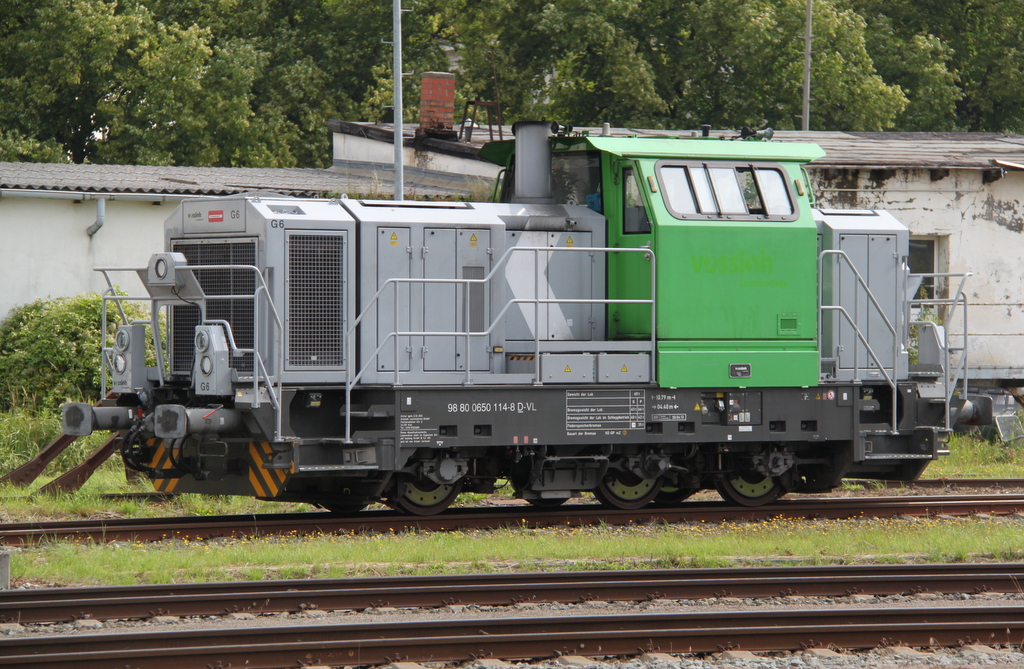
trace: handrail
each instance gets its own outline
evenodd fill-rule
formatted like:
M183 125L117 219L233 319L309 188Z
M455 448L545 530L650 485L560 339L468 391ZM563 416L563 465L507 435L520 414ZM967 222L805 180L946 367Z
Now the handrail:
M878 358L865 336L857 325L854 319L844 307L836 305L821 305L821 311L834 311L840 313L845 317L853 329L858 339L864 343L867 353L875 362L886 381L893 391L892 398L892 408L893 424L890 433L897 434L897 397L898 393L896 392L897 384L895 377L895 364L893 367L893 373L891 377Z
M966 397L969 381L969 357L967 353L969 335L967 318L968 314L966 296L963 291L967 279L973 274L969 272L955 273L947 272L943 273L914 273L912 277L931 278L959 278L959 283L950 298L936 298L908 299L908 306L913 307L938 306L952 306L941 323L947 338L942 347L943 389L946 404L945 419L945 428L952 428L949 408L958 384L962 384L964 398ZM948 344L949 330L959 307L962 307L962 327L963 347L959 361L953 367L950 360L950 348ZM909 325L921 325L932 321L914 320Z
M899 355L900 340L898 333L864 279L846 252L836 249L827 249L820 252L818 262L818 277L824 277L824 260L826 256L831 255L844 260L849 268L855 275L857 282L869 299L889 330L893 341L893 352L891 374L881 363L877 355L853 318L846 309L839 306L824 304L824 281L819 279L818 296L818 345L820 358L821 352L822 313L826 311L837 311L843 314L855 332L853 359L853 383L860 383L859 345L862 341L868 355L872 358L892 390L891 412L892 420L891 433L897 433L898 421L898 394L896 375L896 367ZM859 314L860 290L854 290L854 313ZM896 260L897 270L901 266L902 262L897 256Z
M450 336L466 338L466 385L472 385L471 338L490 336L513 304L534 304L534 343L535 361L534 384L541 384L539 331L540 327L539 310L541 304L649 304L651 308L651 380L656 378L655 352L656 348L656 261L654 252L649 247L629 248L589 247L537 247L515 246L507 249L484 278L477 279L393 277L384 281L346 331L345 340L346 373L345 402L346 421L345 443L351 443L351 391L379 355L389 341L394 341L394 385L401 385L401 366L399 360L399 339L404 337ZM539 254L556 252L595 253L642 253L651 263L651 299L621 300L612 299L544 298L539 297L541 282L534 280L534 298L512 298L507 301L485 330L476 333L470 329L468 314L468 287L473 284L487 285L492 282L514 253L532 252L535 272L540 268ZM378 307L380 298L390 286L394 286L395 326L399 324L398 304L399 288L403 284L438 284L465 285L463 301L467 312L464 316L465 329L451 332L409 331L394 330L382 337L378 334L378 345L354 375L352 357L354 332L371 311Z
M824 250L819 255L819 276L824 277L824 259L828 254L842 259L856 277L858 287L854 290L853 303L854 314L860 314L860 296L863 291L893 337L893 359L891 369L884 367L853 316L845 308L824 304L824 281L819 282L818 332L822 331L822 314L827 311L841 312L854 331L853 382L860 383L859 347L862 343L892 390L892 431L896 433L898 424L898 399L896 371L900 345L899 334L849 256L841 250ZM921 299L907 298L905 289L902 310L907 327L918 325L929 321L911 321L910 308L931 305L951 306L942 323L948 337L949 326L957 315L958 308L962 307L964 347L962 355L955 365L951 364L950 347L947 341L941 342L943 377L943 392L945 407L944 427L950 430L951 424L949 407L958 384L963 383L965 395L969 374L967 343L968 337L966 299L963 290L966 280L970 273L924 273L911 275L904 271L903 284L909 276L925 278L960 278L959 284L951 298ZM904 268L901 258L896 258L897 270ZM833 301L837 301L838 297L834 296Z
M201 309L202 318L201 323L219 325L225 328L226 337L233 357L239 357L251 353L253 357L253 408L260 408L260 385L262 381L267 389L271 404L275 413L275 428L274 441L281 441L282 415L284 351L285 332L283 322L270 295L269 287L260 269L252 265L187 265L178 267L178 271L217 270L249 270L256 278L256 286L252 294L236 294L208 296L204 293L201 299L232 300L253 300L253 348L240 348L236 342L231 324L223 319L205 319L205 309ZM102 324L104 340L101 350L104 362L101 373L101 388L105 391L107 366L111 365L109 355L113 350L106 346L107 301L113 301L117 304L123 320L127 323L120 301L149 301L151 305L150 324L158 361L157 367L160 384L165 385L165 363L162 354L158 320L159 309L165 305L177 302L191 303L180 297L155 297L149 294L145 297L117 296L108 273L112 271L143 271L147 268L124 268L105 267L94 269L103 274L109 287L103 294ZM265 299L278 333L276 374L272 375L268 369L261 353L260 338L260 310L261 296Z

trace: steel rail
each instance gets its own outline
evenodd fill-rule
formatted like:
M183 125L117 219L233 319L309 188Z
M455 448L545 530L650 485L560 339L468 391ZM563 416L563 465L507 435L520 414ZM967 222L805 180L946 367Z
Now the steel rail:
M865 517L1008 514L1024 511L1024 495L1018 494L964 496L949 495L831 498L787 498L762 507L734 507L721 502L686 501L677 506L664 508L648 507L633 511L608 509L596 504L574 504L542 510L524 506L493 508L456 508L435 516L409 516L390 511L361 512L349 517L328 513L303 513L134 519L108 519L0 524L0 544L25 545L54 540L86 540L90 541L188 539L303 533L386 533L410 530L434 531L482 528L576 526L693 522L756 521L779 517L822 519Z
M549 658L559 655L631 655L645 651L676 652L712 652L729 647L751 650L792 650L829 645L850 649L874 648L881 645L956 646L976 640L1000 644L1019 644L1024 635L1024 606L887 609L821 609L558 617L448 620L162 631L154 632L32 637L5 640L0 646L0 666L30 668L74 666L78 669L108 669L113 666L130 666L136 669L205 669L214 665L272 669L308 664L357 665L386 663L400 659L415 661L463 661L489 656L515 660Z
M959 478L937 478L933 479L919 479L911 482L897 481L872 481L851 479L849 482L870 487L878 483L881 487L892 489L913 489L918 488L927 489L946 488L955 489L959 488L972 489L1015 489L1024 488L1024 479L1017 478L1011 479L977 478L973 479Z
M141 619L157 616L206 616L237 612L264 613L295 612L310 610L360 610L375 607L439 607L447 605L511 605L519 602L570 603L593 600L633 602L658 599L695 599L729 597L755 598L785 596L906 595L924 592L959 593L1001 592L1018 594L1024 581L1024 564L910 565L878 565L610 571L497 574L414 577L396 577L121 586L0 591L0 622L37 623L67 622L79 619Z

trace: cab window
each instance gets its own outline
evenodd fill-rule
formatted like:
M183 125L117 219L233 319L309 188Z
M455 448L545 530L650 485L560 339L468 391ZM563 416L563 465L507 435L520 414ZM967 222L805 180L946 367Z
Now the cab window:
M684 219L718 219L731 220L747 218L779 220L792 220L796 219L793 196L782 166L726 163L681 163L662 161L656 168L659 182L667 207L674 217Z
M596 152L552 152L552 197L556 203L574 204L586 206L599 213L603 212L601 188L600 154Z
M648 234L651 230L650 221L645 210L639 185L633 168L623 168L623 234Z

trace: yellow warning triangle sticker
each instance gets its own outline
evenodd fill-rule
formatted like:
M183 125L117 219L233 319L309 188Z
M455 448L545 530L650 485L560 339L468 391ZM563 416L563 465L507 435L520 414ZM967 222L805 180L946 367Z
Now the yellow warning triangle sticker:
M701 407L699 403L697 403L696 405L695 403L694 411L700 411L701 409Z
M567 242L566 241L567 246L572 246L574 243L572 237L568 237Z
M621 372L625 373L628 372L627 366L624 364L621 369Z
M567 365L565 369L565 373L571 373L571 369L569 365Z
M470 240L471 242L475 242L478 241L476 236L474 235L476 234L472 234Z
M392 240L396 240L398 239L397 234L393 232L393 233L390 239Z

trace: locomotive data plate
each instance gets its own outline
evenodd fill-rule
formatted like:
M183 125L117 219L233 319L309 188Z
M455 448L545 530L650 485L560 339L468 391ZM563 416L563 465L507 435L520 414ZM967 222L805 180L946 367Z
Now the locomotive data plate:
M641 390L618 389L614 390L566 390L566 436L596 436L611 433L620 434L628 430L643 430L645 426L645 392Z

